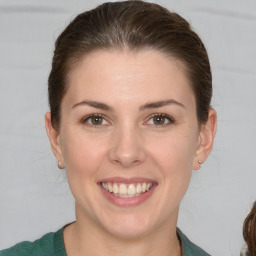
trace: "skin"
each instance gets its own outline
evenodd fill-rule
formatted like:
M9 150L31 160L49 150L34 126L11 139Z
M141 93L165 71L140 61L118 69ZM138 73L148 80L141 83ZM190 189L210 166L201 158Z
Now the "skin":
M70 73L67 92L64 97L61 106L61 118L60 129L56 130L51 126L51 113L46 113L46 127L53 151L61 166L66 168L68 181L76 202L76 222L65 228L64 233L64 239L65 247L69 256L80 255L181 255L181 251L176 232L176 228L179 204L187 189L191 177L192 169L196 170L200 168L197 160L205 161L211 150L216 129L216 114L214 110L210 109L208 122L203 125L199 125L196 114L196 102L182 62L167 56L155 50L146 50L137 52L108 50L110 51L97 51L83 57L79 63ZM98 185L98 181L111 177L121 177L126 178L141 177L154 180L157 185L151 196L144 202L136 206L126 207L117 206L107 200ZM106 104L111 109L98 109L99 105L90 106L83 101L92 101ZM93 125L90 115L99 114L103 116L99 125ZM169 101L161 106L151 105L147 103ZM164 115L160 123L151 114Z

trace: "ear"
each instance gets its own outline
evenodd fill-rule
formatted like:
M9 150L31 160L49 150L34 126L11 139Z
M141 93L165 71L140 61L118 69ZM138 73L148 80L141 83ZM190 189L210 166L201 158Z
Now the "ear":
M58 162L58 167L62 169L64 164L63 158L62 149L60 141L60 132L52 126L51 117L51 113L49 112L48 111L45 115L45 125L47 133L51 146L53 152Z
M215 110L214 109L210 109L208 113L208 120L206 123L201 125L200 131L198 144L193 164L193 169L196 170L200 169L200 166L199 162L200 160L203 164L205 162L212 149L215 135L216 134L217 120L217 115Z

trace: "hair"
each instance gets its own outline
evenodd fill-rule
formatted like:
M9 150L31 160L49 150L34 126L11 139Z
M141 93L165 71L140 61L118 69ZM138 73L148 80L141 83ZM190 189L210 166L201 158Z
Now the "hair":
M61 118L60 113L61 102L68 88L68 75L73 66L79 62L83 56L93 51L102 50L124 50L137 51L145 49L150 49L157 50L182 61L185 65L185 70L191 85L195 97L197 116L199 123L206 123L208 119L208 115L212 93L212 78L209 60L205 47L199 37L191 28L189 23L183 18L177 14L159 5L142 1L131 1L113 2L107 2L89 11L84 12L78 15L66 28L59 36L56 41L54 54L52 62L52 69L49 76L48 83L49 102L51 114L51 121L54 128L58 130Z
M245 241L247 245L247 250L245 254L245 256L256 256L256 201L255 201L250 213L247 216L244 222L243 229L243 236Z

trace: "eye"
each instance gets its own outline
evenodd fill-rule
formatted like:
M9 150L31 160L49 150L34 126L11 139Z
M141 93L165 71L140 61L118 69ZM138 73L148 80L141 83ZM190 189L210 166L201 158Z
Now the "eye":
M85 123L92 126L98 126L107 125L108 123L102 115L98 114L93 114L91 115L86 117L82 119L82 123Z
M159 126L164 126L174 123L174 119L169 116L165 114L153 114L150 118L148 122L146 122L150 125Z

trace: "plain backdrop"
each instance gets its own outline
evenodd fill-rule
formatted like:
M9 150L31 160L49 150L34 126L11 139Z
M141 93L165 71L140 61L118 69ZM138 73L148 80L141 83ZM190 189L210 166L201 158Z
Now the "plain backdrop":
M0 250L23 240L34 240L49 231L53 231L74 220L74 201L68 187L64 171L59 170L50 148L44 125L44 114L48 110L47 95L47 82L55 39L70 21L79 13L94 7L103 1L81 0L0 0ZM214 256L238 256L244 243L242 237L242 224L256 197L256 47L256 0L222 0L166 0L156 2L180 14L187 19L206 45L212 66L214 95L212 105L218 111L218 129L213 152L199 172L194 172L190 186L181 206L178 225L189 238Z

